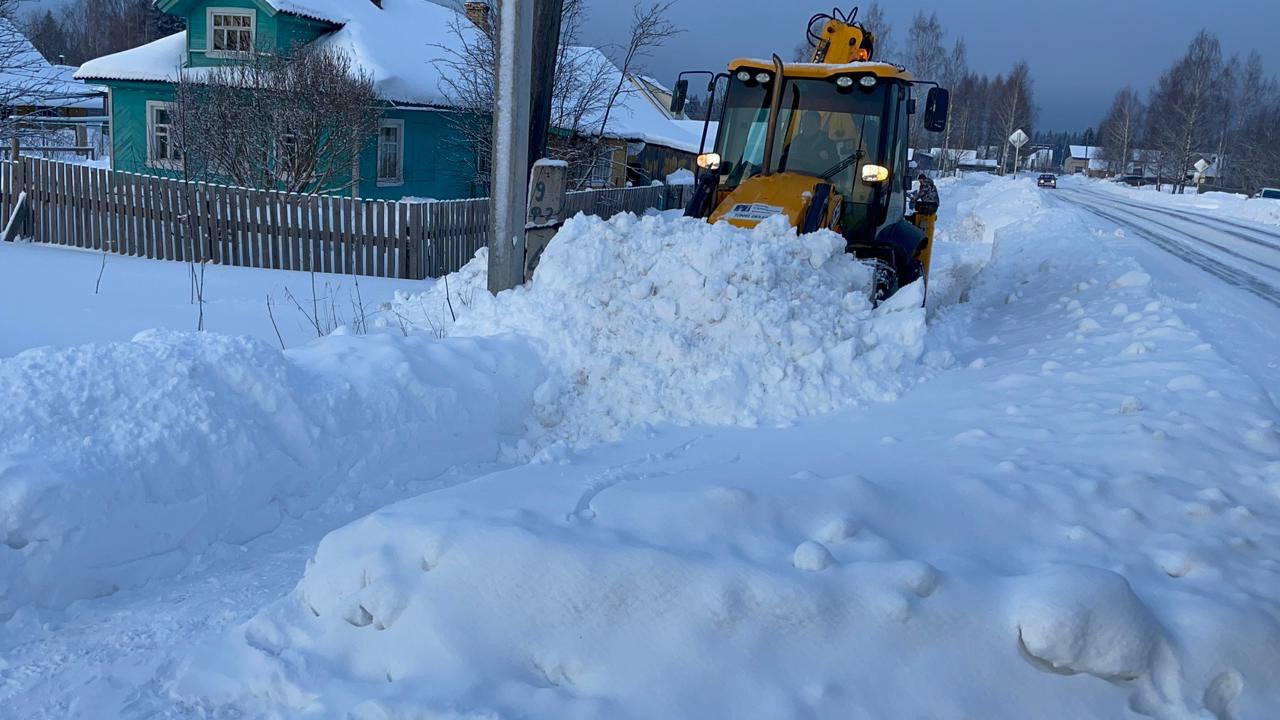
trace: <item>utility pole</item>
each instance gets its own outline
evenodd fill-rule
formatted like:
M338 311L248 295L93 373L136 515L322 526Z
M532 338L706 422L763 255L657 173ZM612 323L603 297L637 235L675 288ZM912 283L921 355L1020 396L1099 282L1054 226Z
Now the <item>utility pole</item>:
M528 194L531 70L534 26L533 11L534 0L500 0L496 27L497 59L493 115L493 153L491 183L488 288L494 295L522 283L524 274L525 236Z
M532 83L531 114L528 153L528 164L531 172L535 162L546 157L552 110L554 83L559 46L563 8L563 0L533 0L534 6L533 52L531 78Z

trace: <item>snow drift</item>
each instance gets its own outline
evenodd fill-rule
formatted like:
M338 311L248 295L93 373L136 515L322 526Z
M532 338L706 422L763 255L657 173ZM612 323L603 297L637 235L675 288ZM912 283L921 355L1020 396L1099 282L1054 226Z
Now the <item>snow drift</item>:
M1159 300L1134 262L1114 256L1071 211L1038 209L996 231L994 259L929 339L954 367L892 403L842 412L782 429L667 428L630 436L625 444L569 453L385 508L326 537L296 590L226 637L198 650L172 689L179 706L232 709L249 716L388 718L995 717L1079 718L1144 716L1172 720L1266 717L1280 702L1280 602L1267 549L1280 541L1280 444L1273 407ZM521 303L553 303L537 285L496 308L477 302L458 322L487 330L528 322ZM610 353L600 327L565 324L581 347ZM601 277L601 308L614 301L613 282L586 255L582 277ZM681 375L693 396L705 392L694 375Z
M512 339L433 341L423 338L334 336L285 353L250 338L146 331L130 342L31 350L0 361L0 573L0 617L27 603L58 606L177 572L197 553L216 542L241 542L274 528L282 518L408 480L429 478L456 464L493 461L502 445L519 437L542 369L528 344Z
M911 370L922 354L925 326L920 287L909 287L875 310L868 301L869 268L844 252L844 239L828 231L799 236L783 222L768 222L751 231L679 217L623 215L607 221L581 215L569 220L544 253L532 284L492 297L484 291L486 255L480 255L446 283L423 295L399 296L396 309L420 328L459 337L514 333L534 339L552 375L538 392L533 440L541 443L562 440L578 446L600 439L612 440L636 425L660 423L730 425L778 424L862 402L892 400L911 382Z

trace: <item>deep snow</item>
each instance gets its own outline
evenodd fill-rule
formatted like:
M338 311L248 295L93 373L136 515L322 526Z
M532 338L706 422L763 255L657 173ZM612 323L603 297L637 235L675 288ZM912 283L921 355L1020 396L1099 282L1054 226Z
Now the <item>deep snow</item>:
M329 338L285 354L259 343L210 355L228 339L158 335L115 349L161 378L204 386L196 369L215 357L257 380L218 387L245 406L255 381L341 427L352 406L385 419L420 412L399 386L443 366L429 395L443 404L414 422L438 430L443 422L478 444L492 429L452 418L479 397L525 397L500 425L525 435L502 455L509 468L390 505L306 545L337 513L304 514L225 558L229 532L194 554L181 577L58 610L27 605L0 628L0 705L23 717L830 717L1267 718L1280 703L1280 441L1277 410L1260 386L1197 331L1197 307L1168 302L1156 289L1161 279L1094 228L1080 211L1053 201L1028 181L975 177L941 183L944 201L928 315L906 304L875 311L834 291L863 283L859 268L818 238L698 227L669 219L576 220L549 249L532 287L490 300L465 272L415 298L400 296L396 312L417 306L426 337ZM423 480L439 468L411 463L450 449L411 429L363 453L369 467L319 483L306 506L359 487L388 462ZM74 357L112 358L85 348L43 352L62 384L33 385L23 418L34 437L62 397L105 403L89 390L110 368L75 371ZM119 452L96 455L68 441L54 458L103 458L96 475L65 473L66 479L131 477L128 433L119 432ZM108 425L128 428L157 406L149 394L124 392ZM220 416L256 446L275 447L253 431L264 415L242 408ZM354 375L346 409L297 399ZM349 455L340 441L289 471L322 473L324 458ZM172 367L151 346L162 341L199 359ZM488 352L493 372L459 377L470 356ZM245 485L271 479L242 455ZM156 474L150 489L183 490L185 481ZM51 505L50 520L70 524L83 514ZM29 374L22 356L3 362L16 380ZM81 419L65 436L92 434L96 426ZM848 317L822 311L838 300ZM371 385L399 367L396 382ZM496 442L474 456L497 458Z

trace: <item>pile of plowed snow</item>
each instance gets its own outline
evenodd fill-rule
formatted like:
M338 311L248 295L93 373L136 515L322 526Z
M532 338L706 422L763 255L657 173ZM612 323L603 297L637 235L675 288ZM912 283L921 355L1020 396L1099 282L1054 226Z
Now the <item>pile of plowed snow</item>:
M996 253L963 302L934 328L957 362L899 401L777 428L719 430L672 428L513 469L385 508L326 537L295 591L235 631L191 652L165 701L245 717L458 718L1133 718L1220 720L1273 717L1280 704L1280 589L1273 549L1280 546L1280 446L1275 407L1161 300L1140 266L1111 252L1073 210L1035 210L996 234Z
M516 339L436 341L426 338L333 336L285 353L250 338L205 334L147 332L126 343L91 344L67 349L34 349L0 361L0 559L0 619L29 602L53 607L179 572L197 554L218 542L242 542L275 528L283 518L333 503L343 504L411 480L428 480L456 464L494 462L504 443L514 443L522 432L533 390L544 375L529 345Z
M783 222L768 222L751 231L678 217L620 215L610 220L581 216L571 219L549 245L531 284L493 297L485 291L485 254L425 294L398 297L395 311L421 330L455 336L478 336L512 333L532 337L552 375L537 395L535 440L563 440L575 445L618 437L631 427L647 423L758 425L783 423L857 403L894 399L909 382L909 370L922 355L925 321L919 287L908 288L877 309L868 300L870 273L867 266L843 252L845 240L830 231L799 236Z

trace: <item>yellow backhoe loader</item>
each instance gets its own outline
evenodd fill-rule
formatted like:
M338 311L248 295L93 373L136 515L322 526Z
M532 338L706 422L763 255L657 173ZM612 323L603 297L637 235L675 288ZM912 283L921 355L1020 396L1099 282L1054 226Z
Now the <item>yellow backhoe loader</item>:
M775 215L785 215L800 233L829 228L845 237L848 251L875 264L874 300L878 302L915 280L928 278L937 201L916 203L913 214L906 214L914 173L909 171L908 150L909 121L917 109L916 87L929 85L922 125L933 133L945 129L950 93L932 82L918 80L902 66L874 61L874 35L856 21L856 8L850 12L813 15L806 30L813 52L809 63L785 63L775 54L771 60L738 59L730 62L727 73L687 72L679 76L670 107L675 114L683 113L691 75L708 75L711 106L722 87L723 108L704 125L696 188L685 215L750 228ZM713 151L705 148L712 121L717 121Z

